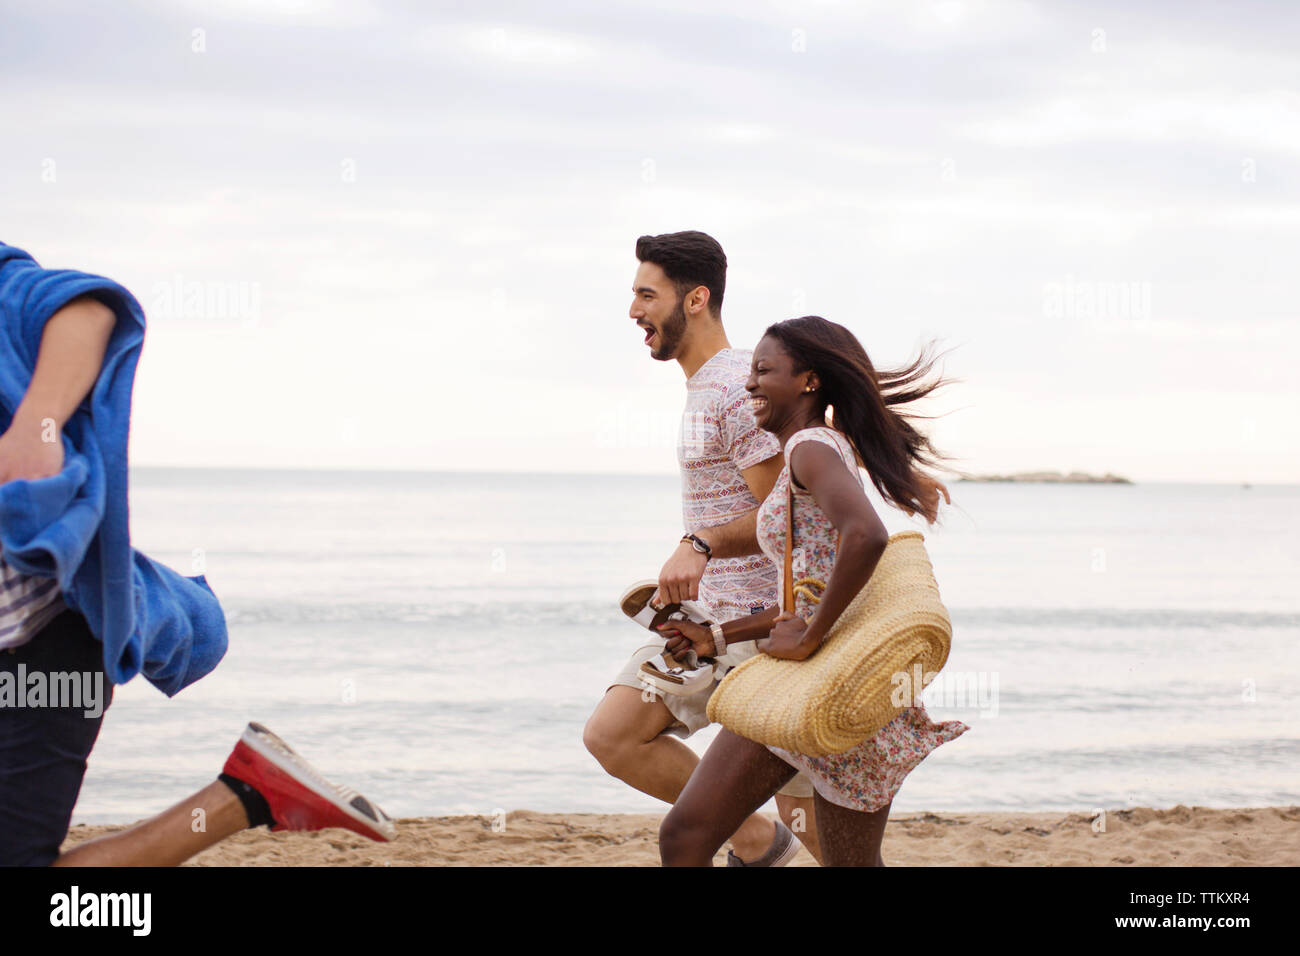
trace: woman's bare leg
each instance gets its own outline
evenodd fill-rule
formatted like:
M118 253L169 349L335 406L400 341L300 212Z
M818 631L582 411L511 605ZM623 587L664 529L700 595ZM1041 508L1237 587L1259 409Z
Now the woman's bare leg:
M641 690L617 684L609 689L584 728L584 743L608 773L649 795L671 803L676 802L699 762L697 755L679 739L664 732L676 719L659 696L651 695L649 700ZM729 835L734 850L743 859L760 857L772 843L775 830L772 820L752 814Z
M710 866L717 851L746 818L755 812L797 772L763 746L723 728L709 747L672 809L660 826L661 862L667 866Z
M817 793L815 797L817 827L823 864L827 866L885 866L880 850L892 801L876 811L856 811L832 804Z

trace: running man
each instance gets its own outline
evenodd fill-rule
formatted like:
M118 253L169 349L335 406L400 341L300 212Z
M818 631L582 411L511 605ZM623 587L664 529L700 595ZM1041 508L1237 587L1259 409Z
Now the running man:
M133 376L144 336L144 315L133 295L111 280L79 272L43 269L21 249L0 243L0 865L174 865L250 825L297 831L342 826L376 840L391 840L396 829L380 809L357 793L333 786L277 736L258 724L249 724L216 780L165 812L118 833L60 851L113 687L141 673L169 697L211 671L227 650L226 623L218 601L202 578L186 578L131 548L127 510L127 446ZM36 675L39 687L99 687L94 701L43 695L37 705L27 692Z
M778 570L761 552L755 536L755 514L784 467L779 441L756 425L744 386L750 373L751 350L732 349L721 322L727 258L715 239L698 231L639 237L630 317L645 331L645 343L655 361L677 361L686 377L687 396L679 443L685 533L660 572L657 601L676 603L687 599L705 604L719 624L777 604ZM708 724L707 701L725 672L757 652L751 642L719 656L713 685L692 696L661 695L643 685L637 675L641 663L663 653L665 641L653 639L633 654L585 725L584 744L607 772L649 795L674 804L700 759L681 741ZM728 865L784 866L799 849L791 830L818 859L811 782L800 773L776 795L781 824L755 813L732 835Z

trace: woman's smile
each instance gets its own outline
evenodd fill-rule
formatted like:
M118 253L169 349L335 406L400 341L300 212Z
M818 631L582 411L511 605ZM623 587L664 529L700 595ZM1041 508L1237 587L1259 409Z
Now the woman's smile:
M770 401L764 396L751 394L749 400L756 422L760 421L767 415L770 410Z

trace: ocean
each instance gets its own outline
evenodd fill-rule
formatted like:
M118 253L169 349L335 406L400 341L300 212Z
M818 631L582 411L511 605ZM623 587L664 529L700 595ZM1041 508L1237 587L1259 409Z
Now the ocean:
M332 778L365 792L395 817L484 813L521 808L547 812L658 812L665 806L606 775L581 744L584 721L643 634L614 604L625 584L655 575L681 533L677 476L400 473L137 468L131 474L132 529L135 547L185 573L204 572L228 611L231 650L216 671L170 700L140 678L118 688L90 764L73 822L128 822L164 809L212 780L247 720L260 720ZM932 754L907 778L894 811L1083 811L1148 806L1249 807L1300 804L1300 486L957 484L941 525L931 528L870 497L890 530L922 529L954 627L952 655L925 701L934 719L963 719L972 730ZM700 752L714 736L711 728L689 741Z

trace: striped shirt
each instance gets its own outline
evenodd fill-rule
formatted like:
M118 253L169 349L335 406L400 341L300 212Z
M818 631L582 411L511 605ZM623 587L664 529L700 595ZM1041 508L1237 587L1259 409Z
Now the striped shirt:
M0 650L15 648L29 641L66 608L55 579L26 575L11 568L0 553Z

